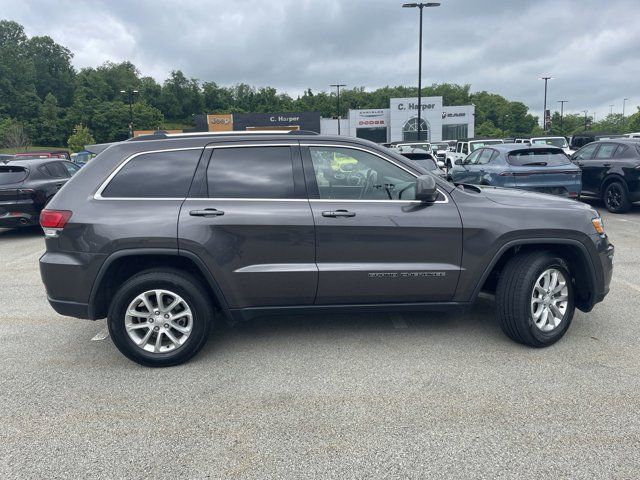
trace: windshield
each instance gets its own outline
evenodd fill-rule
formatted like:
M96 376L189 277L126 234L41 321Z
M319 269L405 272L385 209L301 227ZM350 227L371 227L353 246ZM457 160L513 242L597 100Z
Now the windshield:
M447 150L449 147L448 143L434 143L430 146L432 146L432 149L439 150Z
M511 165L516 166L535 166L539 167L544 166L550 166L571 165L572 163L564 152L554 149L533 149L531 150L520 150L512 152L508 155L508 160Z
M535 138L530 141L534 145L548 145L557 147L562 148L567 148L568 146L566 139L563 137L554 137L550 138Z
M504 143L500 140L485 140L487 141L470 142L470 151L472 152L479 148L489 145L501 144Z
M24 167L14 166L0 166L0 185L4 185L8 184L21 182L25 179L27 175L27 171Z
M83 165L87 163L91 158L91 154L89 153L78 153L76 157L75 158L75 163Z

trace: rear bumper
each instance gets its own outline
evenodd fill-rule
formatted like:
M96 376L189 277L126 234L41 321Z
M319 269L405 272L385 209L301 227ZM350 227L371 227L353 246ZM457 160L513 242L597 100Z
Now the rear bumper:
M90 313L89 305L86 303L81 303L69 301L55 300L48 296L47 299L54 310L61 315L83 319L92 319Z
M66 252L46 252L39 260L41 277L47 292L47 299L56 312L62 315L85 319L94 319L89 300L92 286L98 270L107 255Z
M35 225L39 224L39 213L32 203L9 202L11 203L3 202L0 205L0 227L7 228Z

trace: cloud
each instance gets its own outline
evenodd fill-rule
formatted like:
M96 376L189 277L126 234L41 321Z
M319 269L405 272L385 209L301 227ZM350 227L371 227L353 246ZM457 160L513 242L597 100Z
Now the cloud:
M83 3L69 0L31 1L0 0L2 16L23 23L29 35L49 35L73 51L75 67L95 66L106 61L131 60L143 73L162 81L174 69L181 69L187 76L227 85L243 82L258 86L270 85L295 95L310 87L315 90L328 89L329 84L338 82L371 89L387 85L416 85L418 21L417 10L401 8L401 0L215 0L149 1L96 0ZM549 105L555 107L557 100L566 99L568 113L588 109L604 116L612 103L620 111L623 97L632 97L626 112L631 112L640 101L640 28L640 11L635 0L537 0L442 0L443 6L424 10L424 83L442 82L471 83L473 91L488 90L525 103L537 114L542 110L543 84L536 79L545 73L556 78L549 83Z

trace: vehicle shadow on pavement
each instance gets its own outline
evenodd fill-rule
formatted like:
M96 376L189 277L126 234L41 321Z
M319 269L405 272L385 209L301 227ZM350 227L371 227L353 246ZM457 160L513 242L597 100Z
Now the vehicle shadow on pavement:
M346 345L383 344L388 340L408 338L421 341L449 343L464 339L492 344L499 343L508 343L495 320L493 299L482 296L470 310L459 314L425 311L421 312L349 314L339 313L324 314L264 316L256 318L230 326L221 321L213 328L210 338L197 359L208 361L218 355L236 355L238 350L252 350L277 348L298 350L300 346L290 347L298 343L317 345L342 343Z
M8 229L0 228L0 240L5 239L30 238L39 237L37 236L43 237L43 232L41 226L35 226L16 228L12 228Z

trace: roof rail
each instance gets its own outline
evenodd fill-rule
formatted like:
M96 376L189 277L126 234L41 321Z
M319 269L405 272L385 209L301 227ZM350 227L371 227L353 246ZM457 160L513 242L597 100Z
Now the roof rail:
M138 141L192 137L221 136L270 135L280 135L284 134L293 135L319 135L319 133L310 131L300 130L258 130L236 131L210 132L206 131L200 132L172 133L171 134L161 130L159 130L151 134L142 135L131 138L125 141Z

